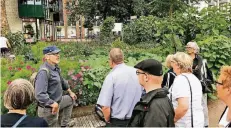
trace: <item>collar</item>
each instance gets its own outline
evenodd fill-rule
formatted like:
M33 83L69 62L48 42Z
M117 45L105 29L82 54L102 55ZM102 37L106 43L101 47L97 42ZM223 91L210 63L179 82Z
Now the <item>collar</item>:
M117 65L111 70L113 71L118 68L125 65L125 63L122 63Z
M58 69L58 65L52 66L54 65L52 65L47 62L45 62L45 66L52 70L54 70Z
M139 101L143 104L147 104L154 98L159 98L166 97L168 93L168 90L164 88L158 88L160 89L156 89L149 92L145 95L142 97L141 96L141 101Z

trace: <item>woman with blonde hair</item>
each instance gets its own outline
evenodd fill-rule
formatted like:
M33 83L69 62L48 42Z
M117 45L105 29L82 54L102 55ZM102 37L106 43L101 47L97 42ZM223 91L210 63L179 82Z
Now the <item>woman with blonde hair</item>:
M224 111L221 116L219 123L219 126L222 127L231 127L231 99L230 101L231 97L231 66L224 66L221 68L220 75L221 76L219 76L217 81L214 83L216 83L217 91L217 95L220 100L221 100L227 105Z
M1 127L48 127L48 125L46 121L44 119L36 117L27 116L26 114L26 110L30 104L32 104L34 100L34 88L31 83L27 80L23 79L17 79L13 81L12 82L8 87L4 94L4 105L9 111L7 114L3 115L1 115Z
M203 109L201 104L202 94L202 89L200 81L198 80L196 76L192 74L192 58L188 55L182 52L177 52L173 57L171 65L172 65L173 69L173 70L176 74L177 75L173 83L173 84L169 90L170 92L169 97L172 102L173 106L175 110L175 116L174 120L176 128L177 127L202 127L204 126L204 122Z
M173 71L171 64L172 58L173 58L173 54L169 54L171 55L168 55L165 62L166 62L166 65L169 69L164 75L162 83L162 87L167 87L165 88L169 89L173 83L174 80L176 75Z

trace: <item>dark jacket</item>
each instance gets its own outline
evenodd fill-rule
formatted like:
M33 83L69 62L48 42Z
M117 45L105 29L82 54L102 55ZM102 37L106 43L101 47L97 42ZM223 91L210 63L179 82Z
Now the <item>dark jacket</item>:
M49 71L49 76L51 77L48 77L47 71L43 70L40 70L37 75L35 81L35 97L37 101L38 101L40 106L49 106L55 102L59 103L61 100L63 94L63 90L68 90L69 88L69 87L68 83L64 80L62 78L60 75L60 70L58 66L54 66L49 64L49 63L46 62L42 65L41 65L40 69L45 68L47 68Z
M201 73L201 69L203 65L203 58L201 56L197 55L196 56L193 60L193 65L192 70L193 68L193 73L200 81L202 78Z
M173 69L169 69L171 70L168 70L168 72L164 74L163 81L162 80L162 85L160 86L164 87L167 87L169 89L173 83L176 76L176 75L173 71Z
M130 127L174 127L174 117L175 115L173 107L171 102L167 96L168 92L167 89L161 88L149 92L141 98L141 101L137 103L133 111L132 116L128 125Z

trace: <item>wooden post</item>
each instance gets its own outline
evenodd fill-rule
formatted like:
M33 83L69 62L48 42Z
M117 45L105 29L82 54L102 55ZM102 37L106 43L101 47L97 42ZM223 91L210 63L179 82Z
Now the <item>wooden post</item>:
M67 39L68 37L67 29L68 25L67 16L66 4L67 0L63 0L63 15L64 25L64 29L65 37L63 38Z

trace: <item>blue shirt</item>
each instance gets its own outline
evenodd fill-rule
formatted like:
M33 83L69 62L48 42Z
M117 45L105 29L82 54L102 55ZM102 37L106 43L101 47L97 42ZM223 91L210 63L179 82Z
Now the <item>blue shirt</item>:
M99 97L97 103L98 104L102 106L109 107L111 108L111 118L115 118L123 120L124 119L130 119L135 105L140 100L142 93L142 86L139 84L138 77L136 74L136 69L128 66L123 63L118 65L112 69L112 70L107 76L104 81Z

